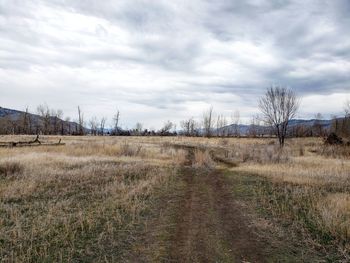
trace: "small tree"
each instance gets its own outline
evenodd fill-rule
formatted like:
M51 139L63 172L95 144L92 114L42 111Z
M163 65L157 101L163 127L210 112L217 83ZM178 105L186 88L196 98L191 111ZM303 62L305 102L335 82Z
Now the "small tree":
M42 129L40 129L43 134L50 134L50 118L51 118L50 114L50 110L47 104L42 104L37 107L37 112L40 117L41 117L41 121L43 125Z
M190 119L185 120L181 121L180 125L185 136L197 136L198 128L199 125L198 124L194 119L192 116Z
M100 135L102 135L103 137L104 133L105 125L107 119L105 118L107 117L102 117L100 121L100 126L99 131L100 129Z
M30 134L30 123L29 112L28 105L25 109L24 113L22 115L22 132L25 134Z
M240 120L240 113L237 109L231 117L232 121L232 122L234 125L234 130L233 132L235 137L240 137L240 126L239 128Z
M96 117L92 117L89 121L89 123L91 135L95 135L96 137L97 133L97 130L98 122Z
M120 118L120 113L118 109L117 111L113 118L114 126L113 135L118 135L119 133L119 128L118 126Z
M279 141L280 147L284 147L285 140L287 133L287 128L290 120L295 117L297 111L299 106L299 101L295 93L290 89L278 86L271 86L266 92L264 96L260 99L259 103L259 107L263 115L265 123L272 126Z
M323 117L321 113L317 113L315 116L315 120L313 125L313 129L316 136L324 136L324 132L322 124L322 121Z
M214 122L213 119L213 107L211 106L208 110L203 113L203 120L204 136L208 137L208 138L212 136L212 131Z
M171 131L171 130L174 126L174 122L173 124L172 122L168 120L166 123L164 123L163 127L160 129L159 134L163 136L166 135L164 136L170 135Z
M350 117L350 100L347 100L344 105L345 116L348 117Z
M143 124L139 122L137 122L135 126L135 129L134 130L136 135L141 135L143 130Z
M344 136L350 138L350 100L347 100L344 106L345 116L343 120L343 131L342 131Z
M78 130L78 134L80 135L84 135L84 115L81 110L79 105L78 108L78 126L79 124Z
M218 138L219 136L223 137L227 135L227 122L225 117L221 114L220 113L217 117L216 128Z

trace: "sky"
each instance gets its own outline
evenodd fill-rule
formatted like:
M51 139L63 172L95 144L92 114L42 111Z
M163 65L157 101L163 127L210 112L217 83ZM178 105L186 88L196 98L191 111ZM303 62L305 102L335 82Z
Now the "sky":
M242 122L248 122L252 115L259 113L258 100L271 85L279 85L293 89L301 99L298 118L311 118L320 111L326 119L333 115L342 115L344 101L350 98L350 0L344 0L249 0L245 1L223 0L150 0L146 1L136 0L0 0L0 106L22 110L27 106L35 113L37 105L45 103L55 109L63 109L64 115L76 120L78 104L82 108L86 121L93 117L106 117L110 124L116 110L120 109L121 123L124 127L133 128L136 122L141 122L146 128L158 128L168 120L176 122L190 117L201 118L203 112L212 105L216 113L230 117L234 111L239 110Z

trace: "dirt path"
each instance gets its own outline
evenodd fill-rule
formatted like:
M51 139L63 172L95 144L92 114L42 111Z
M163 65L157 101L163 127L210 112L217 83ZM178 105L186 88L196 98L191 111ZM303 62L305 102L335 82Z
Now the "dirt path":
M240 205L235 202L229 189L229 185L224 176L220 171L216 170L211 171L188 168L184 168L182 172L183 179L185 182L185 194L177 212L176 225L173 229L174 233L170 242L169 256L168 260L172 262L263 262L262 258L264 258L261 247L256 237L248 226L247 221L242 213Z
M311 250L305 252L305 247L300 244L299 239L290 238L291 233L284 233L281 228L276 228L262 218L262 222L254 210L256 203L250 198L256 183L252 177L247 178L224 169L199 167L194 165L196 150L207 150L193 147L179 146L179 148L187 150L187 162L178 171L177 176L172 177L172 182L159 189L158 199L154 200L154 206L151 210L150 220L146 224L146 233L140 237L136 238L135 247L131 250L132 256L125 261L134 262L260 262L310 262L310 257L316 259L312 262L322 262L318 254ZM217 152L211 151L211 158L222 167L232 167L233 164L222 158L217 157Z
M222 171L217 169L194 168L192 165L195 149L189 148L186 165L179 170L179 176L175 181L173 189L167 189L163 191L163 196L157 203L155 220L149 223L148 232L142 240L141 245L137 247L137 255L133 257L132 262L251 262L265 262L262 246L254 232L249 226L249 221L244 214L241 206L235 199L232 192L232 181L228 180Z

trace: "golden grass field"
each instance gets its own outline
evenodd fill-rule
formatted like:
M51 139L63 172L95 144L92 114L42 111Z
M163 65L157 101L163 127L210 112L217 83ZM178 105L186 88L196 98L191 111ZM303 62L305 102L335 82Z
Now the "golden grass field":
M63 146L51 146L0 148L0 262L136 262L134 248L157 207L158 195L170 189L181 167L188 165L188 155L185 145L195 148L192 165L193 169L223 169L228 177L261 178L255 186L248 186L248 191L254 192L254 201L246 201L246 205L265 211L263 215L256 212L256 222L260 216L276 225L290 222L290 231L299 228L305 229L302 239L307 239L309 244L323 255L334 254L333 259L345 262L349 260L350 242L350 149L346 150L323 146L322 140L317 138L290 139L282 153L273 139L158 137L62 137ZM0 141L27 140L27 136L1 136ZM215 161L212 154L224 159L233 165ZM42 136L42 141L57 141L58 137Z

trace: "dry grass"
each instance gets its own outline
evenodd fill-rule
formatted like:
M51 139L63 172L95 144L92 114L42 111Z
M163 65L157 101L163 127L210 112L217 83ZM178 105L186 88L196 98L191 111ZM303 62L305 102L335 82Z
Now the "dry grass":
M65 146L47 147L0 148L0 257L3 262L23 262L44 261L48 262L91 261L121 261L126 258L130 245L134 240L134 231L141 226L157 187L164 187L177 167L188 164L188 150L170 146L174 144L198 147L193 152L192 164L196 167L214 167L215 163L210 153L214 152L218 158L230 161L238 166L226 169L250 175L257 175L273 185L268 188L262 185L259 191L263 198L260 203L269 208L274 216L293 221L301 221L315 233L332 238L345 256L349 253L350 234L350 161L347 148L324 147L321 139L310 138L288 140L286 147L282 152L272 139L225 138L145 137L64 137ZM19 140L18 137L4 136L1 141ZM58 141L58 137L43 137L42 140ZM27 140L21 136L20 140Z
M195 150L194 153L193 164L191 164L195 167L204 167L209 168L213 166L213 161L208 150L203 151L201 150Z
M104 139L86 138L77 139L67 138L67 147L43 147L0 149L0 257L3 262L61 262L84 261L107 262L119 261L126 257L132 242L135 229L142 224L156 187L164 186L174 170L171 165L171 156L160 154L160 149L151 145L145 146L125 141L116 141L108 142Z
M320 200L317 207L321 216L323 224L330 233L335 236L339 236L344 243L350 239L350 193L334 193L332 194L328 194L324 199Z

